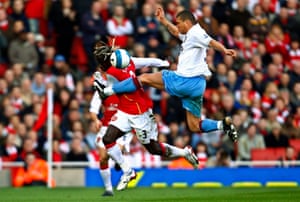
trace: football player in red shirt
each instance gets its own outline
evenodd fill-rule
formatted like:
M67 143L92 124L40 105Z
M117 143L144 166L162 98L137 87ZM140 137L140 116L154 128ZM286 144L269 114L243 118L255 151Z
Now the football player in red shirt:
M91 100L90 105L89 111L91 116L92 121L95 122L96 129L99 131L96 136L95 143L98 149L100 157L100 168L99 172L104 184L105 190L102 196L113 196L113 191L111 179L111 174L108 161L109 157L107 154L103 141L103 137L105 134L110 121L112 117L117 111L118 106L119 102L119 98L115 95L110 96L103 100L99 96L99 94L95 91ZM130 132L125 134L122 138L118 138L116 142L120 147L122 151L129 152L129 148L132 137L132 133ZM98 115L101 110L102 112L102 116L101 120L98 119ZM104 78L107 75L103 74Z
M117 190L122 190L126 188L129 181L136 177L135 171L128 166L125 161L119 146L116 144L116 140L124 135L125 133L134 129L139 140L150 153L154 155L160 155L166 157L185 157L196 169L198 166L198 161L190 146L188 146L183 149L164 143L158 142L157 137L158 135L157 124L152 113L152 101L144 91L142 87L130 93L118 94L119 100L119 104L117 113L112 118L110 122L106 133L103 138L103 142L110 157L119 164L123 172L121 179L117 187ZM113 52L111 47L100 45L98 47L96 43L94 54L96 59L100 66L100 68L108 74L112 76L118 81L122 81L130 78L136 78L135 71L136 67L155 66L161 66L165 63L161 60L153 58L137 58L131 57L130 64L125 69L121 69L111 66L110 60L110 56ZM104 84L103 79L100 74L97 74L94 83L94 88L102 88L98 86Z

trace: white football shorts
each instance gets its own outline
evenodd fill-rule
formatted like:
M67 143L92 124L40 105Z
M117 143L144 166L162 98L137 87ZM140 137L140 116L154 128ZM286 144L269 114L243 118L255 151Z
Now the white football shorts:
M114 117L110 123L112 125L124 132L128 132L134 129L136 133L137 137L142 144L149 144L151 139L153 140L157 140L158 133L157 124L151 110L147 111L143 114L135 115L128 114L119 110L114 114Z

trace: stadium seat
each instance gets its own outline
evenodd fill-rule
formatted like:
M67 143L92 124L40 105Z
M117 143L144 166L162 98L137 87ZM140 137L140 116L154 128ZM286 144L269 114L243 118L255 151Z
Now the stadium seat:
M300 139L290 139L289 142L290 146L294 148L297 152L298 153L300 153Z
M274 148L256 149L252 149L251 152L251 159L254 161L269 161L282 159L285 155L286 149L283 147L279 147L281 148Z

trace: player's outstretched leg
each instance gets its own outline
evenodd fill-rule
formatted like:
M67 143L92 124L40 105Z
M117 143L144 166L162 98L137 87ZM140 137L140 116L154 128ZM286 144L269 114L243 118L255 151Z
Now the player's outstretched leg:
M234 142L236 142L238 139L238 133L233 123L231 118L229 117L225 117L223 120L223 129L226 135L228 135L230 139Z
M185 159L189 161L191 165L193 165L194 168L197 169L199 165L198 159L196 155L195 155L191 146L186 146L184 149L186 153L185 158Z
M136 176L136 172L132 169L131 168L128 172L124 172L124 174L122 175L120 180L116 188L116 190L121 191L127 188L128 184L131 180L135 179L137 175Z

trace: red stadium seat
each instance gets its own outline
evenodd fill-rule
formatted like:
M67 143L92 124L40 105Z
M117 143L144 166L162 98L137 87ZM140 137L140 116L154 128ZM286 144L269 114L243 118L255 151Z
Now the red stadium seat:
M300 151L300 139L290 139L289 142L290 146L294 148L298 154Z
M282 147L278 148L274 148L256 149L252 149L251 152L251 159L255 161L266 161L270 160L270 161L274 160L278 160L283 158L285 155L286 149Z

